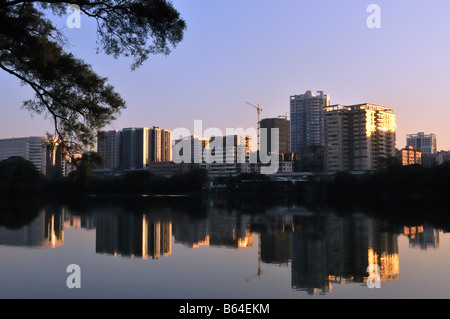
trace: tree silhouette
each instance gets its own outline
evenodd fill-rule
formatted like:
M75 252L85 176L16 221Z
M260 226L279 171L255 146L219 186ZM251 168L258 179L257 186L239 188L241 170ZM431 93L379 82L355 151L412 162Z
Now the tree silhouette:
M85 186L92 180L93 174L93 168L100 168L104 166L104 160L100 154L96 152L88 152L79 157L73 157L71 160L72 165L75 167L75 171L71 172L69 175L73 181L77 184L81 186Z
M37 169L33 163L21 157L11 157L0 162L0 198L10 198L24 196L31 197L39 195L44 179L44 177Z
M45 115L53 121L55 135L63 141L70 141L66 147L69 153L79 152L94 144L97 131L112 122L126 106L125 102L104 77L98 76L86 62L63 50L66 40L60 32L45 15L47 11L62 16L69 4L78 6L81 13L97 21L98 50L115 57L130 56L134 58L132 69L138 68L151 54L167 54L182 40L186 25L170 2L163 0L72 0L65 1L55 0L36 1L32 0L0 0L0 68L20 80L22 84L30 86L35 94L34 98L23 102L23 107L33 113Z

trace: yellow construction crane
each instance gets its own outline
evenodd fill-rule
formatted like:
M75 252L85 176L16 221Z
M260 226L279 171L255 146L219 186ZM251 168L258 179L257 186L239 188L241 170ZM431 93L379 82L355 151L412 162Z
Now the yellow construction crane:
M258 106L252 104L248 102L244 102L247 104L257 109L258 122L257 135L258 135L257 139L257 152L259 152L260 148L260 112L263 111L261 107L260 109L259 103Z

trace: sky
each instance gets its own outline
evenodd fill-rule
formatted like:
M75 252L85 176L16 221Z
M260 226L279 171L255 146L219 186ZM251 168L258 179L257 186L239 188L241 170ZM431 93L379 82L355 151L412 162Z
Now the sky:
M125 127L148 127L157 126L167 129L186 128L194 133L194 120L201 120L203 129L217 128L225 132L226 128L255 128L257 124L257 111L246 102L262 107L261 119L289 114L290 96L312 91L323 91L330 96L331 104L350 104L369 103L395 107L397 115L397 149L406 145L406 135L421 132L437 134L438 150L450 150L450 104L448 96L450 81L450 2L446 0L348 0L344 1L328 0L172 0L173 4L188 25L183 41L167 56L153 55L137 70L131 71L132 60L127 58L116 59L96 50L96 25L90 18L81 14L81 28L66 28L66 17L55 18L55 22L62 28L70 43L68 49L91 65L98 74L107 78L127 103L127 107L113 124L104 129L121 129ZM32 97L32 92L13 77L0 71L0 138L43 135L53 129L51 121L40 115L33 115L21 108L22 101ZM368 28L367 21L373 12L366 12L370 4L377 4L380 9L380 28Z

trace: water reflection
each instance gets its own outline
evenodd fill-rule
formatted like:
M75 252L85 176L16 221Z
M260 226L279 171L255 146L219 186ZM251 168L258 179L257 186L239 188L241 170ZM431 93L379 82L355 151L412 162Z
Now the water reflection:
M0 226L0 245L35 247L45 248L50 247L55 248L64 244L64 212L63 212L52 207L44 208L38 214L36 218L27 225L19 228L14 228L12 229L4 226Z
M172 222L169 220L162 220L155 216L144 214L123 214L115 209L114 211L109 211L97 213L93 217L96 228L96 252L117 256L147 259L156 259L168 255L172 253Z
M325 293L332 291L332 284L345 284L351 282L364 283L367 278L367 267L372 264L380 266L381 272L381 282L399 279L399 269L398 246L397 240L399 232L387 230L383 222L378 221L360 214L344 217L338 217L332 214L321 216L299 216L294 219L295 229L292 235L292 287L299 290L304 290L311 294L316 292Z
M431 226L427 224L419 226L404 226L404 233L408 238L410 247L419 248L423 250L426 250L430 248L439 248L439 231Z
M257 245L258 255L258 277L262 274L261 263L291 268L291 288L311 294L325 294L333 291L333 285L352 283L365 284L368 275L367 267L374 264L380 266L382 282L399 280L400 268L398 236L407 236L411 247L426 249L439 247L439 231L429 225L399 226L359 213L343 216L332 213L315 213L300 207L278 207L267 210L260 214L242 212L234 208L226 208L210 204L203 214L192 215L186 213L182 206L144 207L129 209L118 206L105 204L91 207L80 214L64 206L45 207L32 222L20 228L12 229L0 226L0 245L7 245L47 248L54 248L64 245L64 229L81 228L95 230L95 250L97 254L103 254L126 258L157 259L173 254L173 244L179 244L192 249L208 246L219 249L245 249Z

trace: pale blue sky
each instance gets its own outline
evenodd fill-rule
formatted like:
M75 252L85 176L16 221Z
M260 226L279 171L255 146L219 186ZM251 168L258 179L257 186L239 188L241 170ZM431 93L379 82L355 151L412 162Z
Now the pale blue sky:
M123 58L117 60L95 51L96 43L95 24L85 16L81 16L81 29L66 29L73 53L91 64L96 72L106 77L127 102L128 107L109 129L120 129L124 127L160 126L172 130L179 127L185 127L193 131L194 120L203 120L203 128L216 127L225 132L225 128L255 127L257 120L256 111L244 101L262 105L262 117L275 117L289 112L289 97L309 90L320 91L330 94L332 104L353 104L366 102L395 107L397 112L397 148L405 147L406 134L419 132L436 133L438 137L438 149L450 150L450 112L448 95L450 82L450 3L446 0L349 0L345 1L325 0L306 1L292 0L177 0L172 2L187 22L188 28L183 41L168 57L154 55L137 71L130 71L131 60ZM32 118L29 113L20 109L21 102L31 96L31 90L21 86L15 78L0 72L0 93L2 97L0 112L0 139L15 136L42 135L53 127L49 121L39 116ZM365 23L369 15L366 11L368 4L377 3L381 9L381 29L369 29ZM64 16L58 20L61 26L66 25Z

